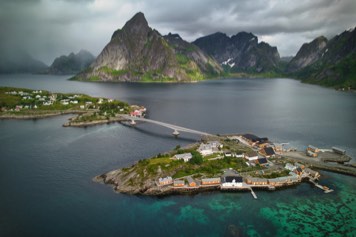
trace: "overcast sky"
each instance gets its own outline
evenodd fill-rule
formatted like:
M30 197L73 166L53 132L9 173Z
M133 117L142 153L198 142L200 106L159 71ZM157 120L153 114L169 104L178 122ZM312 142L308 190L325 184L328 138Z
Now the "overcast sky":
M0 50L10 47L27 50L32 56L41 60L48 64L52 63L55 57L72 52L77 52L81 49L87 49L96 56L109 41L112 34L115 30L122 27L135 13L140 11L144 13L151 27L157 29L161 34L178 33L187 41L192 41L199 37L219 31L231 35L244 31L251 32L258 36L260 41L264 41L272 45L277 46L281 56L295 55L302 44L322 35L329 38L346 30L356 26L356 0L350 0L229 0L70 0L0 0Z

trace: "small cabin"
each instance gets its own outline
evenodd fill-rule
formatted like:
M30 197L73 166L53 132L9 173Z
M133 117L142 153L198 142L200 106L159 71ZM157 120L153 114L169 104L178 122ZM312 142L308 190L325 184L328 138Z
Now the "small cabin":
M219 184L221 183L221 179L219 178L204 178L206 179L202 179L202 185L214 185Z
M173 186L176 187L183 187L185 184L184 180L174 180Z
M173 183L173 181L172 177L168 176L164 178L159 178L158 183L159 181L159 185L169 185Z
M268 183L268 179L262 178L247 177L246 182L247 184L258 185L267 185Z
M197 185L196 181L190 176L189 177L188 175L187 180L189 187L196 187Z

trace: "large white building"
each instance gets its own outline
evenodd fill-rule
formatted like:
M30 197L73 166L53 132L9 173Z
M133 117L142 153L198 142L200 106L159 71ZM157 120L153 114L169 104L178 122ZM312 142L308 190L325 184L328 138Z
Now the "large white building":
M206 143L201 143L197 151L203 156L205 156L210 155L221 151L218 149L223 147L223 146L220 142L216 141L210 141Z
M223 179L223 181L222 186L225 187L242 187L243 183L243 180L241 176L225 176Z

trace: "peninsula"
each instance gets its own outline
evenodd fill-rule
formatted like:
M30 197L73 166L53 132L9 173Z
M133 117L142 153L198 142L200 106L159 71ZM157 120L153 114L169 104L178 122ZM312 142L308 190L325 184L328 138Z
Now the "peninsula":
M53 93L48 91L6 87L0 87L0 119L32 119L43 118L67 114L78 114L62 126L72 126L81 127L114 122L119 122L124 119L120 116L134 112L137 114L144 114L146 110L143 106L129 105L128 103L111 99L90 97L90 96L83 94L73 94Z
M318 184L319 174L314 168L327 170L356 176L356 166L348 163L351 159L344 150L335 147L331 149L320 149L309 145L306 151L298 152L292 148L287 148L282 144L273 143L266 138L261 138L252 134L238 134L236 135L212 136L204 136L200 142L182 148L178 145L175 149L155 156L151 158L141 160L131 166L115 170L95 177L94 181L112 185L116 192L145 195L163 195L187 193L194 193L208 190L237 191L245 190L250 191L256 199L252 188L260 188L270 190L298 184L304 181L309 181L326 193L334 191L329 188Z

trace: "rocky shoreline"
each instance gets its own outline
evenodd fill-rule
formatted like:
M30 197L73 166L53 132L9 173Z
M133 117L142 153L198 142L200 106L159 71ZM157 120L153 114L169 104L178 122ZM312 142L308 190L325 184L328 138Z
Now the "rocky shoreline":
M202 186L195 188L176 188L169 186L158 187L153 180L147 182L142 186L133 186L125 185L129 179L125 179L125 175L122 169L118 169L95 177L93 179L94 182L100 183L112 186L113 190L118 193L121 193L131 195L156 196L182 195L187 194L196 194L204 192L220 191L221 192L249 192L251 189L244 187L236 189L223 189L218 185L206 186ZM295 186L306 180L302 179L301 181L297 183L280 185L275 187L272 191L288 188L292 186ZM254 187L254 189L261 189L271 191L267 186L265 187Z
M118 123L125 121L127 121L121 117L116 117L118 118L113 118L102 120L97 120L85 122L81 122L69 121L64 124L63 123L63 127L85 127L99 125L103 124Z
M4 114L0 115L0 119L16 119L20 120L35 119L41 119L46 118L63 115L72 114L82 114L86 112L76 110L72 110L70 111L51 111L47 113L39 114L18 115L14 114Z
M58 116L71 114L75 114L79 115L87 113L87 110L86 112L78 110L72 110L70 111L52 111L48 113L38 114L20 115L10 114L6 114L0 115L0 119L6 120L7 119L23 120L42 119ZM105 124L116 123L122 122L127 120L122 118L123 117L118 116L118 117L101 120L97 120L82 122L75 122L74 117L70 118L69 121L63 124L63 127L85 127L98 125Z

